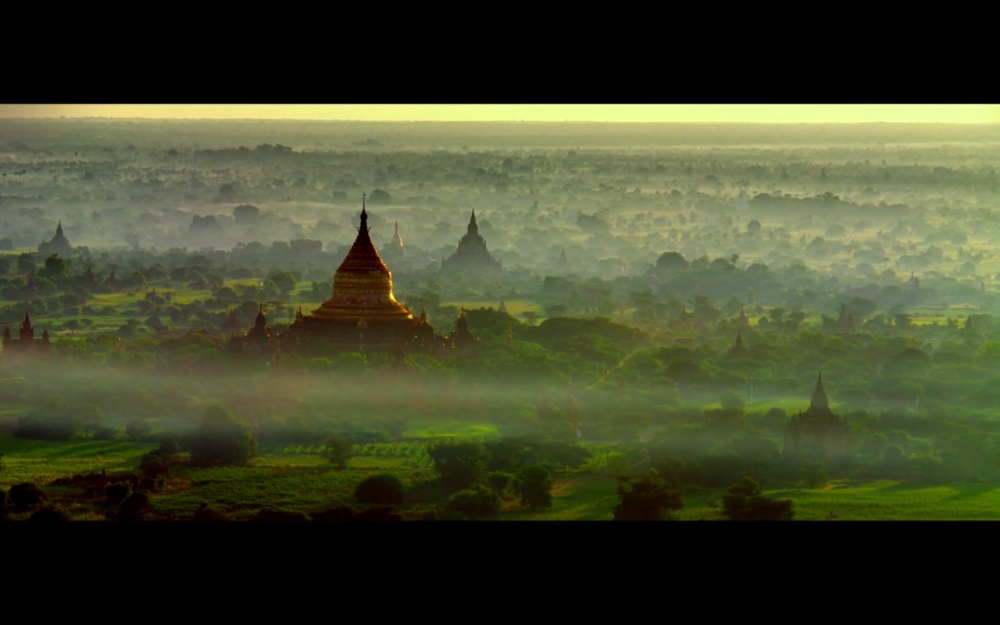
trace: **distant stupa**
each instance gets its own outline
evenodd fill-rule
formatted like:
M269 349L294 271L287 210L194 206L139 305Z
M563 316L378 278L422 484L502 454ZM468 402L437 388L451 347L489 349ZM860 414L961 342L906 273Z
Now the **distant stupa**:
M747 210L749 207L745 191L741 189L737 198L736 203L736 210Z
M502 272L502 264L488 250L485 239L480 235L473 209L466 234L460 239L456 252L449 258L442 261L441 270L447 273L466 273L474 275L498 277Z

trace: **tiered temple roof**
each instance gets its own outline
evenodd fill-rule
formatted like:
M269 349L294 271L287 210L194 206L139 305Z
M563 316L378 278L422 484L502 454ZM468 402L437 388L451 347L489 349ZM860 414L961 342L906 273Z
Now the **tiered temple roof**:
M363 201L360 226L354 243L335 274L331 297L308 315L297 315L289 333L289 341L315 351L319 343L330 343L362 349L394 353L401 345L410 349L430 349L434 346L443 347L444 339L435 335L424 314L417 320L407 307L395 299L393 292L392 275L373 244L367 223L367 212Z
M502 263L495 258L488 250L485 239L480 235L473 210L467 232L459 242L456 252L449 259L442 259L442 270L448 272L465 272L492 275L499 275L502 271Z
M69 256L72 252L72 247L65 236L61 224L59 220L55 235L50 241L41 243L38 247L38 252L45 255L58 254L64 257Z

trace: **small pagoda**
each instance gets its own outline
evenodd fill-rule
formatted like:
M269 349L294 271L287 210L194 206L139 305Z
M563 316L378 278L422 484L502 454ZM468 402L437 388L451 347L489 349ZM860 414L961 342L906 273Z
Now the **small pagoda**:
M804 412L793 416L787 423L784 444L784 453L786 457L793 458L808 454L826 458L846 455L850 453L851 430L847 423L830 409L828 397L820 373L808 409Z

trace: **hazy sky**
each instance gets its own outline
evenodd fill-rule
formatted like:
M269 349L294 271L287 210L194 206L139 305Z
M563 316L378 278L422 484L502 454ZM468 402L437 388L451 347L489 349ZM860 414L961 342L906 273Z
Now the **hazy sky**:
M534 105L315 105L116 105L0 105L0 118L51 117L196 118L295 119L378 121L520 121L661 122L746 122L769 123L880 122L913 123L1000 123L1000 105L987 104L969 105L656 105Z

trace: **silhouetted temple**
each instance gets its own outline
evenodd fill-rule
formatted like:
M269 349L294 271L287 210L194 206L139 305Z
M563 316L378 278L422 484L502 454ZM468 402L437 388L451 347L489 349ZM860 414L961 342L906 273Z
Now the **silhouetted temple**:
M474 354L478 345L479 339L473 335L469 328L465 310L464 307L461 311L455 327L450 337L452 348L462 354Z
M237 335L241 330L241 328L235 308L231 308L226 319L221 325L221 329L224 335Z
M738 333L734 346L728 352L729 357L734 358L746 358L750 356L749 350L745 347L741 333Z
M57 225L55 235L49 242L42 242L38 247L38 252L46 256L54 254L58 254L63 257L68 257L71 253L73 249L69 242L64 235L60 220Z
M502 272L502 263L493 257L487 248L485 240L479 233L474 211L473 210L467 232L462 238L455 253L449 259L442 259L441 269L445 272L454 273L465 273L483 276L499 277Z
M114 292L118 292L122 287L122 283L116 276L115 270L113 268L110 274L105 283L108 288Z
M807 411L793 416L786 427L784 450L785 455L793 458L802 454L807 454L825 457L846 455L850 453L850 427L842 418L832 412L820 373Z
M745 314L745 310L742 306L740 313L736 321L738 325L745 327L749 327L749 321Z
M254 325L250 330L232 338L233 344L242 348L245 352L258 354L263 353L269 354L273 353L276 347L276 334L268 323L264 309L263 304L260 304L259 311ZM227 324L230 320L236 320L235 311L231 311Z
M855 331L857 327L856 321L851 311L847 309L846 305L842 304L840 315L837 322L837 329L841 331Z
M84 287L89 290L96 288L98 284L96 276L93 272L91 267L88 263L87 269L83 277L82 282Z
M14 357L25 356L29 357L36 356L46 356L52 351L48 332L44 330L40 339L34 339L34 329L27 312L21 325L18 340L11 336L9 328L4 329L2 340L3 355L5 360Z
M556 268L561 271L569 271L570 266L564 247L561 251L560 256L556 263Z
M427 321L425 312L418 319L394 297L391 274L372 242L367 223L367 213L363 203L360 227L355 241L343 262L335 273L332 296L309 315L298 315L281 343L296 347L301 353L319 354L344 350L395 353L401 346L407 351L438 351L445 346L444 338L436 335Z

